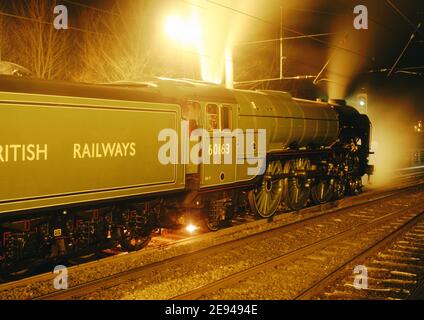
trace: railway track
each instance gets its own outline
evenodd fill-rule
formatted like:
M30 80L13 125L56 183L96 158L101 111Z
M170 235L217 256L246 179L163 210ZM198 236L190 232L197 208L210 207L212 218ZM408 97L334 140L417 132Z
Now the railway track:
M346 228L341 232L300 247L279 257L272 259L220 280L175 297L185 299L197 298L222 286L226 286L257 272L268 266L284 263L288 259L293 259L300 255L320 247L324 247L341 239L355 234L361 230L378 226L389 221L405 211L411 210L411 208L404 208L388 214L383 211L377 212L367 218L361 218L356 215L349 216L348 213L353 210L365 212L369 211L370 205L377 205L382 202L394 201L402 195L409 194L413 189L417 190L421 187L410 187L395 191L387 192L373 198L369 198L362 202L347 207L335 209L329 212L315 215L277 228L257 233L238 239L206 248L195 252L191 252L158 262L128 270L124 272L79 285L63 291L57 291L40 297L37 299L77 299L88 296L92 293L106 290L118 286L123 283L142 278L160 272L165 268L173 268L182 264L189 264L216 255L260 242L273 237L277 237L295 232L302 233L302 229L311 232L307 229L325 222L331 225L333 221L339 219L344 215L348 215L349 224L357 221L359 225Z
M407 181L413 179L419 179L424 177L424 166L417 166L413 167L410 167L396 170L397 177L396 175L395 180L399 182L403 181Z
M335 244L340 243L357 235L382 226L401 217L401 219L407 221L399 230L395 230L382 240L368 248L360 256L371 251L373 252L394 239L398 234L411 227L419 219L423 218L424 208L424 204L418 204L412 208L401 209L397 211L368 221L344 231L307 245L303 247L280 256L248 269L215 282L206 285L184 294L171 298L177 300L191 300L205 297L224 288L228 288L259 273L276 267L283 264L288 264L293 261L312 254ZM336 272L332 273L304 292L295 298L303 299L307 299L316 294L321 293L322 287L326 285L327 281L331 281L338 273L339 268ZM353 270L357 260L356 257L340 267L340 270L349 269L349 266L353 266L351 270ZM417 215L411 212L419 212Z
M388 299L392 300L405 299L424 299L424 220L421 214L378 242L370 246L342 265L332 273L298 295L297 299L371 299ZM367 286L358 290L354 285L354 277L351 271L355 265L364 265L367 269Z

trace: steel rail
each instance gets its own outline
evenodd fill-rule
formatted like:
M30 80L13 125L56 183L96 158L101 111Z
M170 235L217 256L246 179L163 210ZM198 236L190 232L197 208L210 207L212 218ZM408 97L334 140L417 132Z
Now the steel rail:
M332 284L345 275L346 271L350 268L360 264L369 257L374 255L392 243L396 239L400 237L424 217L424 210L416 216L402 225L400 228L396 229L379 241L368 246L358 254L354 256L325 277L321 279L312 286L302 291L295 299L298 300L309 300L316 296L324 291L326 287Z
M352 237L363 231L379 226L390 220L397 218L401 215L418 208L420 211L424 210L424 204L420 204L416 206L405 208L350 228L337 234L320 240L290 252L284 254L276 258L269 260L240 272L236 273L214 282L210 283L178 296L171 298L171 300L191 300L198 299L203 296L208 294L230 286L252 276L264 271L300 258L304 256L333 244ZM421 212L419 216L421 217L423 213Z

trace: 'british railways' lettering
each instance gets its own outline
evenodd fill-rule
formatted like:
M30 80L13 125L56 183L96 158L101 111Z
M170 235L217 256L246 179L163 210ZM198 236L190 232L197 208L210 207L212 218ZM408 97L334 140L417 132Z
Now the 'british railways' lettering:
M38 144L10 144L8 145L0 145L0 162L16 162L48 160L48 148L47 144L42 145Z
M73 159L85 159L115 157L134 157L136 153L136 143L132 142L133 143L102 143L80 144L74 144L73 153Z
M109 158L115 158L134 157L136 154L136 142L116 142L108 143L97 143L73 144L73 159L86 159ZM1 145L0 143L0 163L24 162L29 161L48 161L48 144L13 144Z

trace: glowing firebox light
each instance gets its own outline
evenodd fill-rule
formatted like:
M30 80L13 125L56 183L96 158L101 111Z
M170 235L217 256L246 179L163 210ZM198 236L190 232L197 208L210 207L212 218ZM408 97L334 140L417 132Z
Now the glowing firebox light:
M187 232L192 233L193 233L198 230L198 227L192 224L188 224L190 225L187 225L186 230Z
M164 29L167 36L173 40L178 42L183 45L194 45L199 46L201 39L201 27L199 21L193 16L191 19L185 20L177 16L170 16L166 18Z

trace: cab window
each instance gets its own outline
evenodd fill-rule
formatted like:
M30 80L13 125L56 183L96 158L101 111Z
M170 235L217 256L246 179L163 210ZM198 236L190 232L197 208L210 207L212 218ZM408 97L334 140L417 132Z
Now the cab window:
M225 105L208 104L206 109L207 115L207 127L208 131L219 130L227 130L225 129L232 130L232 111L231 106Z
M189 130L190 134L195 130L199 128L200 124L201 108L199 103L197 102L193 102L189 101L183 106L182 111L183 118L189 122Z
M208 131L211 131L219 129L219 109L217 105L213 104L209 104L208 106L207 104L207 127Z
M231 107L225 105L221 107L221 130L226 130L226 129L230 130L232 129L231 126Z

